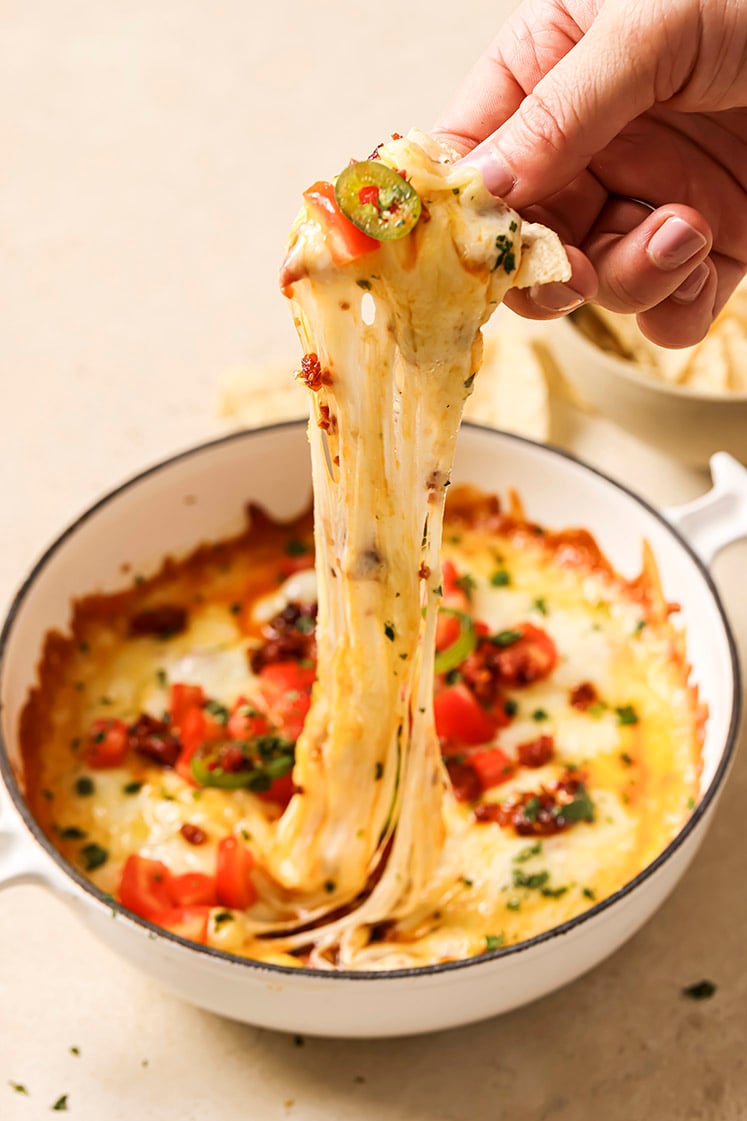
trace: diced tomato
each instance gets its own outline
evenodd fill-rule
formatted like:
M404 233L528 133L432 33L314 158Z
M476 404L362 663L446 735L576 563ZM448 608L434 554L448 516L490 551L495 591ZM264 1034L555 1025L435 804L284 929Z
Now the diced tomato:
M378 248L380 243L363 232L342 214L336 201L334 187L330 182L318 181L304 192L304 197L310 205L315 217L323 224L325 231L325 238L335 264L344 265Z
M173 875L169 882L169 894L174 905L180 907L188 907L197 905L214 906L218 904L216 877L198 872L189 872L178 875Z
M488 750L473 752L465 759L465 763L469 765L477 774L482 789L485 790L498 785L506 781L512 776L514 769L513 763L501 748L495 747Z
M187 710L182 719L180 734L182 749L175 766L177 773L186 781L194 783L190 763L193 755L201 745L225 737L225 727L200 707L192 707Z
M447 559L442 562L442 582L443 594L442 605L456 610L467 611L469 607L469 598L464 589L459 584L460 576L453 562Z
M170 688L169 710L171 715L172 724L180 728L187 713L194 708L199 709L204 704L205 698L202 686L179 683L173 683Z
M521 638L495 653L495 661L502 683L511 686L524 686L547 677L557 663L558 658L557 649L553 640L547 632L529 623L522 623L515 629L521 632Z
M272 663L263 667L259 674L259 687L264 700L270 722L277 727L282 734L291 740L296 740L300 734L310 706L311 691L316 675L316 670L312 667L305 668L292 661Z
M207 934L210 906L185 906L172 908L149 917L155 924L176 935L191 941L205 945L207 941Z
M260 792L257 796L265 801L275 803L283 807L287 806L295 790L293 782L292 773L289 773L275 780L267 791Z
M468 746L486 744L493 738L496 725L490 714L482 707L469 690L462 683L446 688L434 697L434 710L436 730L440 740L447 746Z
M240 740L249 740L256 736L268 734L269 725L265 716L253 709L244 697L240 697L236 702L229 717L226 729L227 736L231 739Z
M257 897L257 890L251 878L251 873L254 866L254 858L249 849L233 835L219 841L217 856L216 873L218 899L221 905L239 910L246 909L254 903Z
M300 571L313 568L315 563L313 553L310 551L304 554L291 556L286 555L281 558L279 562L278 569L281 575L287 578Z
M100 769L121 766L128 747L128 727L124 721L116 719L106 719L102 718L94 721L91 727L86 744L86 762L90 767Z
M134 854L128 856L123 867L119 888L119 898L125 907L141 917L151 919L156 914L172 907L172 898L170 892L171 873L163 862Z
M448 612L440 611L437 620L435 642L435 647L437 651L445 650L455 642L456 642L461 633L461 623L458 617Z

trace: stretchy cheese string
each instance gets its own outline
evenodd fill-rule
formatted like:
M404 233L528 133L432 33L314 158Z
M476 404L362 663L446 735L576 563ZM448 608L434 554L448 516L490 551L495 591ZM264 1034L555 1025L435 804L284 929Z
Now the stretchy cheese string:
M430 138L419 134L384 145L379 157L393 168L403 168L427 211L412 233L342 267L333 266L321 226L309 212L295 225L284 270L304 351L315 353L328 376L311 397L310 439L313 483L318 586L318 677L305 727L297 743L294 779L298 789L261 858L287 909L306 921L329 915L331 919L313 932L318 961L334 946L339 964L353 960L368 925L413 914L428 896L445 842L448 790L433 719L433 659L440 590L440 552L443 510L462 410L481 360L481 327L512 285L568 277L567 261L554 234L531 225L486 192L476 171L450 166L448 153ZM287 947L309 941L308 934L285 939Z

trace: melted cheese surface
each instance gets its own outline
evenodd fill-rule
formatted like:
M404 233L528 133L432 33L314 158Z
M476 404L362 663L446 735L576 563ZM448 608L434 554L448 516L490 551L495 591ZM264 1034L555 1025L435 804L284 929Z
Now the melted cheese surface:
M562 656L551 676L516 691L516 713L498 740L509 756L540 733L554 736L556 755L544 768L520 768L483 799L504 802L552 784L568 767L583 768L595 805L594 819L538 841L475 819L472 807L455 800L443 761L433 713L435 638L442 592L441 557L442 518L461 412L480 364L480 328L511 286L568 278L567 263L555 235L529 224L488 194L473 169L451 167L449 153L419 133L381 147L380 160L404 171L423 201L425 215L411 233L341 267L333 262L324 230L308 207L294 226L283 275L305 351L315 354L325 375L310 396L316 571L293 574L279 589L266 579L273 550L246 547L232 574L210 569L197 579L189 564L170 576L169 596L191 603L187 630L165 641L126 637L126 618L114 608L84 623L86 652L68 651L62 675L42 689L44 743L31 735L26 764L36 813L66 855L79 860L81 832L106 848L110 859L90 874L101 889L115 893L123 861L132 852L164 861L173 872L212 870L220 836L240 836L256 856L259 901L247 911L211 921L208 938L213 946L264 960L330 967L388 969L472 956L550 928L610 893L643 868L679 830L698 785L698 711L678 642L650 580L644 593L588 559L572 564L525 528L457 524L443 551L471 576L472 613L497 634L527 620L546 629ZM295 753L295 793L284 812L245 790L194 789L174 771L144 763L95 773L95 798L75 795L77 778L85 773L75 749L95 718L163 712L169 682L200 684L211 699L231 707L240 695L261 706L261 694L246 657L263 624L288 603L317 601L317 685ZM593 717L569 704L569 689L591 680L605 706ZM187 845L180 831L185 822L203 828L209 840L201 846ZM513 576L505 588L491 584L497 552ZM620 723L626 705L638 714L635 724ZM243 605L238 617L225 609L236 600ZM124 795L134 776L143 786Z
M388 969L472 956L497 944L508 945L555 926L611 894L650 863L680 829L697 798L700 763L699 707L689 682L680 639L651 587L624 581L591 558L569 554L566 545L509 518L498 528L450 520L447 510L444 555L471 582L470 612L498 634L526 621L540 627L555 641L560 659L548 677L504 693L517 708L510 723L493 737L512 761L520 744L551 734L555 745L553 760L539 768L517 766L508 780L484 792L480 804L508 804L523 792L549 788L571 767L584 774L595 816L547 838L518 836L513 829L476 821L473 804L456 801L445 786L441 814L444 839L434 871L419 900L404 915L367 927L355 920L355 942L345 966ZM261 703L259 684L246 659L264 625L290 603L315 603L318 589L311 569L276 582L284 553L277 534L273 552L253 545L251 536L204 566L186 565L165 579L141 587L103 612L101 602L79 606L74 637L42 683L35 736L28 730L25 743L30 801L51 839L71 861L84 868L83 846L93 842L107 849L109 860L89 875L102 890L116 895L123 862L132 852L164 862L173 873L214 871L218 841L226 835L237 835L257 854L269 853L276 841L281 808L247 791L193 787L172 770L129 755L122 767L92 770L85 762L85 735L95 719L115 716L131 722L144 711L158 718L167 705L170 683L200 684L211 699L230 708L240 696ZM316 918L302 896L280 893L261 856L255 879L261 896L248 912L214 909L207 938L215 948L282 964L338 965L324 933L309 951L310 936L268 937L266 932ZM156 602L189 604L189 623L184 632L169 639L127 637L127 621L134 611ZM602 704L582 712L570 700L580 682L592 684ZM197 847L186 842L180 828L186 824L202 827L208 840ZM79 778L90 778L95 792L82 796L77 793ZM635 724L621 724L618 710L634 709ZM497 566L510 577L503 587L492 582Z

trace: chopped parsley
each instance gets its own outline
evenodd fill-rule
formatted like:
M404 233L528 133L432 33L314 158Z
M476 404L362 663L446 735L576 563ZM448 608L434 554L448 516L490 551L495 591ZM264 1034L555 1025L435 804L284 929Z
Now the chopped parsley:
M617 706L615 710L620 725L634 725L639 722L639 718L635 708L631 705Z
M532 605L535 610L540 614L544 616L548 615L548 609L546 601L544 597L539 597L534 599Z
M62 1094L51 1107L51 1111L68 1111L68 1094Z
M327 880L324 885L325 891L330 894L336 890L336 882L332 880Z
M555 888L547 887L541 888L541 896L549 898L558 898L565 894L568 890L568 886L560 886Z
M523 815L526 820L532 822L537 820L541 804L540 800L537 796L533 796L527 801L523 807Z
M204 710L218 722L222 724L227 724L229 717L229 712L226 706L216 700L210 699L203 706Z
M595 718L599 718L607 711L607 705L602 701L597 701L589 705L586 710L587 714Z
M80 1056L80 1048L74 1045L69 1047L69 1053L75 1056Z
M515 255L513 251L513 242L506 234L501 234L496 237L495 245L498 252L496 261L493 267L493 272L501 266L508 275L516 268Z
M512 629L508 629L489 636L489 641L494 645L501 647L507 647L512 645L518 641L523 637L523 631Z
M499 934L489 934L485 936L485 950L482 952L491 952L496 950L504 944L505 939L503 933Z
M465 380L463 384L465 389L470 389L473 385L477 373L473 373Z
M165 670L161 667L156 670L156 675L155 673L157 684L162 688L166 688L168 684L168 676Z
M503 587L508 586L511 582L511 577L509 572L505 569L499 569L491 575L490 582L493 587Z
M221 925L229 921L233 921L234 917L233 913L230 911L222 911L214 916L213 921L216 927Z
M641 619L636 622L633 632L635 634L640 634L647 625L647 621L645 619Z
M585 887L581 890L584 897L592 901L596 901L596 894L590 887Z
M376 781L380 781L383 776L384 770L384 766L382 762L377 762L375 766L375 772L374 776Z
M716 984L709 980L705 979L701 981L685 987L681 990L681 995L690 999L699 1001L709 999L713 997L717 990Z
M512 220L509 226L509 231L512 232L516 232L517 228L517 224L515 220Z
M129 782L123 786L123 793L127 795L135 795L142 789L143 783L142 781L132 780L134 781Z
M693 810L696 804L694 798L691 796L687 798L686 807L689 810Z
M287 542L285 550L286 554L293 557L302 556L308 554L310 550L308 545L304 542L296 538L292 538Z
M468 599L471 599L472 593L476 587L476 582L470 573L465 573L455 580L455 585L460 588L464 592Z
M593 803L586 788L583 784L579 784L572 801L567 804L555 807L553 811L553 816L570 823L574 823L582 821L591 822L595 821L595 813Z
M518 711L518 702L515 700L510 698L505 700L503 706L504 713L508 716L513 717Z
M519 911L521 906L521 901L516 898L512 898L506 902L506 908L513 912Z
M620 760L623 765L629 767L633 765L634 761L633 757L627 752L620 752Z
M546 721L549 717L547 711L541 708L536 708L532 713L532 719L537 722Z
M541 889L545 887L549 879L549 873L546 869L535 873L526 873L518 868L514 868L512 874L513 887L522 887L530 889Z
M74 826L70 826L59 829L59 836L64 840L80 840L86 837L86 831Z
M84 845L80 853L84 866L87 871L92 871L103 865L109 859L109 853L107 849L94 842Z
M80 776L75 783L75 791L78 796L89 796L93 794L94 790L94 783L91 777L87 776Z
M514 863L524 863L542 852L542 841L536 841L536 842L520 850L513 858Z
M11 1081L9 1081L9 1085L16 1093L24 1095L29 1096L29 1092L26 1086L23 1084Z
M355 282L360 288L366 291L370 291L371 287L370 281L366 279L359 279Z
M384 624L384 632L386 636L390 641L394 641L395 637L395 630L393 625L390 621Z

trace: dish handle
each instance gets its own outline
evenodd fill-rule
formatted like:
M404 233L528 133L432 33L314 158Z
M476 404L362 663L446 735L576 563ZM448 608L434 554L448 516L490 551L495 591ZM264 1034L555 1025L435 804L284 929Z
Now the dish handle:
M30 883L39 884L58 890L62 887L62 879L56 876L54 866L29 833L25 825L15 812L5 789L0 784L0 890L17 885Z
M747 469L726 452L719 452L710 459L710 466L713 484L712 489L696 499L682 506L665 508L663 514L681 534L708 567L724 547L747 536Z

